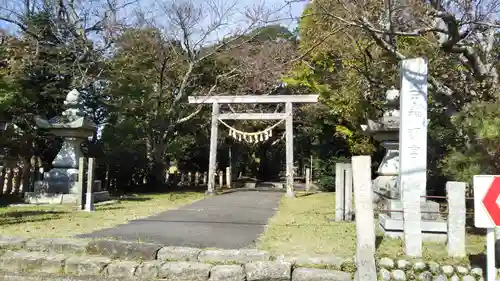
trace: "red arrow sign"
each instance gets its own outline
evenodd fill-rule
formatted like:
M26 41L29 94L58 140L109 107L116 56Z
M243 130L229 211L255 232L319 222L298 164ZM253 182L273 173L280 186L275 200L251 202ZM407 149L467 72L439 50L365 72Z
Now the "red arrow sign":
M491 184L482 201L483 204L485 208L491 219L492 219L496 226L500 226L500 208L496 201L500 195L500 177L494 177L494 178Z

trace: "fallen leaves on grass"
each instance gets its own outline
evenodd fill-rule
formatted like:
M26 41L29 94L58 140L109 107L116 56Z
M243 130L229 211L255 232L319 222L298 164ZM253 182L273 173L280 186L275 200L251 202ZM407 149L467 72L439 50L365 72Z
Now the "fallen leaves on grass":
M349 258L355 256L356 242L356 227L354 222L333 222L335 215L335 193L319 193L312 195L293 198L283 197L278 212L269 220L269 224L258 242L258 247L278 254L295 255L312 254L325 255L334 255ZM378 246L376 255L395 258L405 258L402 240L383 237L382 233L377 233ZM445 243L436 243L424 242L423 249L423 260L446 260L450 262L456 262L447 257L447 247ZM475 255L484 252L484 236L467 234L467 253Z
M74 205L49 205L10 207L0 208L0 234L7 236L21 236L30 238L53 237L70 237L78 234L87 233L101 229L107 228L126 223L132 220L142 218L182 206L203 198L203 193L187 192L181 193L155 194L141 195L121 200L113 204L96 206L96 211L91 213L81 211Z

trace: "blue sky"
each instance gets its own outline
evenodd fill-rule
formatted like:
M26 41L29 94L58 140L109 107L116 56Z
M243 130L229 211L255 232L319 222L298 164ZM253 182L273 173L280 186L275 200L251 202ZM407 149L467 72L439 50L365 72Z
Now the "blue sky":
M274 11L272 16L273 20L278 18L283 19L292 17L296 18L300 16L308 0L301 1L287 6L285 0L188 0L205 7L207 2L214 3L218 6L222 6L226 7L236 3L232 9L231 23L223 30L218 30L219 35L214 34L210 37L221 37L222 34L229 33L231 29L239 27L241 28L244 23L242 15L248 8L253 7L261 6L270 11ZM165 22L165 16L160 7L161 3L168 3L175 0L138 0L137 4L129 6L121 11L120 16L128 18L133 15L135 10L139 9L143 11L148 11L149 16L153 18L159 23ZM291 29L296 28L296 21L288 20L281 20L280 23ZM13 31L13 25L0 20L0 28ZM21 5L14 5L10 7L14 9L23 7ZM93 2L95 5L103 2L99 0L94 0ZM205 18L208 24L210 18L208 12ZM127 2L131 0L119 0L119 2ZM7 0L12 4L16 1ZM86 3L92 3L90 1Z
M205 7L204 21L197 27L202 28L208 26L212 18L213 13L208 11L210 6L216 3L216 6L226 9L231 6L231 16L225 17L228 24L225 28L219 28L211 34L209 41L231 34L234 29L244 29L248 23L248 18L243 14L250 9L261 8L268 12L273 12L269 19L274 25L277 19L281 19L279 23L287 27L292 30L296 27L296 18L302 14L304 8L309 1L308 0L298 1L292 4L288 4L283 0L187 0ZM161 7L162 4L166 3L170 0L162 1L158 1L151 4L150 0L139 0L142 2L139 5L142 11L150 11L149 16L154 19L159 24L166 24L165 15ZM169 32L169 27L164 25L166 32ZM294 17L294 21L289 19Z

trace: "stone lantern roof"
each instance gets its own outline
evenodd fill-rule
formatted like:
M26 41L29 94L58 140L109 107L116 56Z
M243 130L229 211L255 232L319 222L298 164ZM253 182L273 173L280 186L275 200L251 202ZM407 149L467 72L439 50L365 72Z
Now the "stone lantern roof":
M81 101L80 93L75 89L68 93L64 102L67 108L62 114L61 116L57 116L48 120L39 117L35 118L36 125L40 128L45 129L49 129L54 134L58 136L67 137L85 138L91 136L95 131L97 126L90 120L84 116L83 105Z

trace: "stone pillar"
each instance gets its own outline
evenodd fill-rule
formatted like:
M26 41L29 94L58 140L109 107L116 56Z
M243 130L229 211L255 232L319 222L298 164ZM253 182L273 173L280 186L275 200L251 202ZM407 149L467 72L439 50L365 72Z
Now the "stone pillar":
M353 217L353 203L352 205L353 199L353 187L352 176L353 178L352 171L352 165L350 164L345 164L345 169L344 176L345 174L344 187L344 220L348 221L352 221Z
M224 180L224 174L222 170L220 171L219 172L219 185L220 189L222 189L224 184L223 178Z
M371 179L371 160L370 156L353 156L352 161L353 181L356 218L356 267L357 265L356 281L373 281L377 280L377 275L374 256L375 254L375 226L373 206L373 191Z
M309 191L310 189L310 184L311 186L310 179L310 168L306 168L305 173L305 187L306 191Z
M85 197L84 186L85 179L84 181L85 173L85 158L80 156L79 160L78 179L77 183L78 187L76 188L80 191L79 193L80 195L78 199L77 204L80 205L80 209L83 210L85 209L84 200L85 202L84 195Z
M343 163L336 163L335 168L335 221L343 221L344 219L344 214L345 206L344 195L345 175Z
M448 239L447 243L448 247L448 256L460 258L465 257L466 253L466 231L465 227L466 219L466 200L465 196L466 190L466 182L447 182L446 187L448 203Z
M226 167L226 184L227 188L231 188L232 175L231 174L231 167Z
M195 183L194 181L195 186L198 186L200 182L200 174L201 173L197 172L195 174Z
M352 165L348 163L336 163L335 184L336 203L335 212L335 221L352 221L352 196L353 192L352 173Z
M95 165L95 159L93 158L89 158L88 160L87 181L86 199L85 206L85 211L90 212L94 211L95 210L94 205L94 201L92 187L94 183Z
M400 142L400 170L399 185L401 189L404 214L404 229L405 251L406 255L414 257L420 257L422 253L421 201L425 202L426 189L427 169L427 63L425 59L421 58L407 59L401 62L401 85L400 108L401 119L399 136Z

